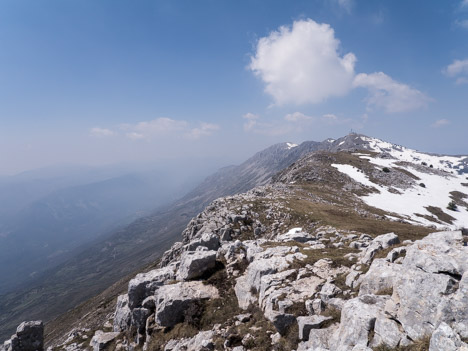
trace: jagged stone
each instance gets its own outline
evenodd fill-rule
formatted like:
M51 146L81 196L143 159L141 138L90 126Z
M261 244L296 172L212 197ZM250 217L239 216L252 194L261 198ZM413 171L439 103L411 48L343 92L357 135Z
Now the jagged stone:
M98 351L105 350L108 346L111 343L116 339L119 334L118 332L110 332L106 333L100 330L97 330L92 338L90 344L93 349L93 351Z
M42 321L31 321L27 322L23 322L17 327L16 332L9 340L5 341L2 347L5 351L43 351L44 347L44 326Z
M156 293L156 302L155 321L160 325L166 327L171 327L184 320L184 312L192 304L198 301L213 298L219 298L218 290L212 286L203 284L203 282L197 281L193 281L191 282L184 282L162 286Z
M151 312L149 309L143 308L136 308L132 310L132 325L133 325L137 328L138 332L144 332L146 328L146 321L149 316L150 316Z
M194 251L199 247L205 247L209 250L217 250L220 246L219 237L215 234L210 232L206 232L202 234L200 238L195 239L185 246L186 251Z
M370 267L368 272L361 277L360 284L359 295L371 294L375 294L380 293L387 291L392 291L395 279L401 276L404 272L405 268L401 265L391 263L384 259L375 259Z
M154 295L155 291L167 281L175 279L175 267L171 266L166 267L157 269L150 271L146 273L141 273L134 277L136 278L131 279L128 286L128 297L129 301L128 304L130 309L141 306L142 301L149 296Z
M399 257L406 254L406 247L398 247L393 249L387 254L386 259L386 260L392 263Z
M297 351L329 351L329 343L333 334L335 333L338 328L338 324L334 324L328 328L318 329L311 329L309 333L308 341L299 343Z
M202 331L198 333L198 334L191 338L186 338L177 340L171 339L166 345L163 351L209 351L214 350L214 345L213 341L214 333L213 331Z
M322 287L322 288L319 294L321 298L325 303L338 294L342 292L342 290L335 285L329 282L326 282Z
M450 326L443 322L438 327L434 332L431 337L430 342L429 351L468 351L468 345L461 340L460 336L456 334Z
M114 316L113 325L113 332L120 332L128 330L128 329L131 324L131 311L128 305L129 299L127 294L122 295L118 296L117 301L116 308Z
M375 322L379 314L383 311L387 297L371 295L363 295L346 302L341 313L341 317L340 326L333 336L330 345L330 349L337 351L347 351L356 346L362 346L366 347L368 343L369 332L374 329Z
M377 242L381 244L382 248L385 249L389 247L400 243L399 237L394 233L389 233L381 235L380 235L373 239L373 242Z
M179 268L177 276L178 280L188 280L197 278L201 276L206 272L211 269L215 267L216 261L217 251L187 251L182 254Z
M379 314L377 317L374 328L374 332L375 332L373 340L371 340L371 346L375 347L381 345L385 345L391 348L395 348L400 345L401 346L406 346L411 342L396 321L388 318L383 314Z
M404 330L412 340L417 340L422 338L426 335L431 334L434 329L434 324L441 319L441 308L458 283L454 279L447 275L426 273L418 269L413 269L407 268L402 275L396 278L393 288L392 302L398 307L395 317L401 324Z
M265 312L265 317L272 322L272 323L276 329L281 335L285 335L288 329L292 324L296 322L296 318L293 314L283 313L275 311L270 311L266 313Z
M297 321L299 330L299 339L304 341L308 341L310 332L313 329L320 329L325 322L332 319L332 317L328 317L315 315L313 316L303 316L297 317Z

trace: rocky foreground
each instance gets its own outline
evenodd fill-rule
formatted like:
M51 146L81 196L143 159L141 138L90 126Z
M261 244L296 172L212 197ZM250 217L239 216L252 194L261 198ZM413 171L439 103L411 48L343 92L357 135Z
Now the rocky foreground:
M468 350L468 255L467 238L462 231L436 232L416 241L406 240L402 242L396 234L390 233L373 237L363 233L314 224L307 227L287 228L292 212L278 200L286 190L277 191L272 187L263 187L244 194L217 200L203 212L191 221L183 234L183 239L164 254L159 268L137 275L129 282L127 294L119 296L115 310L99 330L92 330L85 325L75 328L51 346L51 350L270 350L356 351L361 350L419 350ZM5 343L2 350L41 350L43 340L34 333L26 336L20 326L17 335ZM17 341L34 339L34 334L39 342L33 346L19 345ZM263 199L262 212L258 211L258 198Z

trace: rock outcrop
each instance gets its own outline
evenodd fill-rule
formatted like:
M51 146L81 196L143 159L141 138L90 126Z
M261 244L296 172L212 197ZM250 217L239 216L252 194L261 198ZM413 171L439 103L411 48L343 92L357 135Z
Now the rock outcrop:
M17 328L16 333L8 340L4 342L3 346L0 346L0 351L43 351L44 347L44 327L42 321L32 321L21 323Z

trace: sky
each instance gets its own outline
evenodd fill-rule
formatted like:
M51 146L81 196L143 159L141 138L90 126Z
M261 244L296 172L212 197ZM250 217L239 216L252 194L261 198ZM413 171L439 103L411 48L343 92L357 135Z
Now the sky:
M65 164L98 165L133 162L162 165L169 160L199 160L199 164L229 165L241 162L258 151L275 143L336 138L354 131L427 152L468 155L468 0L375 0L371 1L349 0L138 0L1 0L0 5L0 175L13 174L36 168Z

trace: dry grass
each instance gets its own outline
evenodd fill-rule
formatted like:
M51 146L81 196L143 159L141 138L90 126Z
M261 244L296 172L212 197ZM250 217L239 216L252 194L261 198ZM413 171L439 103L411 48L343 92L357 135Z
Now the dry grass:
M430 340L430 336L428 336L416 341L412 344L407 346L399 346L395 348L391 348L385 345L381 345L373 348L374 351L428 351L429 349Z
M425 207L429 212L436 216L439 220L449 224L452 224L454 220L457 220L455 218L444 212L441 208L432 206L428 206L426 207Z

